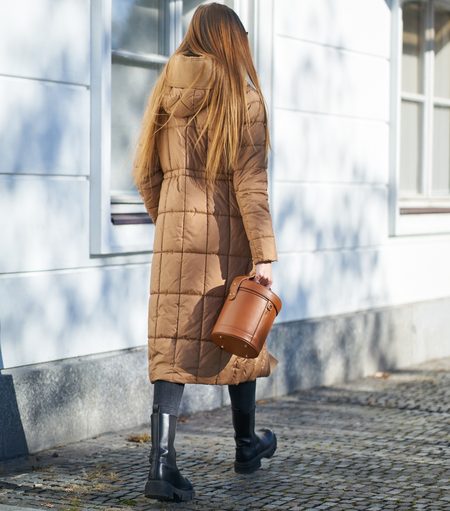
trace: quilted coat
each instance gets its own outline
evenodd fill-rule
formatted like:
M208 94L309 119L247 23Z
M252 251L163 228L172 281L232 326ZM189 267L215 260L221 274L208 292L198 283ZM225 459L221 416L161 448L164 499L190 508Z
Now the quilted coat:
M158 140L159 164L139 188L147 210L155 225L155 233L151 269L148 319L149 381L163 380L182 383L215 384L235 384L271 374L277 362L265 345L257 359L245 359L228 353L213 343L209 337L234 277L254 271L254 264L265 261L277 261L277 252L267 194L267 161L264 156L265 116L261 101L255 89L247 83L247 104L254 147L247 133L243 138L239 155L239 164L231 174L221 171L215 186L204 178L208 141L207 132L195 149L194 143L205 119L206 108L202 109L189 126L187 124L207 91L208 76L212 71L212 60L205 56L173 55L169 69L163 107L166 112L174 112L174 116L162 131ZM193 81L194 75L199 77L195 87L189 90L186 100L175 103L180 94Z

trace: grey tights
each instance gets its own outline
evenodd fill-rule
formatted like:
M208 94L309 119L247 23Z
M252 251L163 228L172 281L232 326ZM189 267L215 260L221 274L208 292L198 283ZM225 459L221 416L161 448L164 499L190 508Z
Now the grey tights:
M180 405L185 385L182 383L169 382L164 380L157 380L154 384L154 390L153 405L159 405L160 412L174 415L178 417Z
M174 415L178 417L179 413L179 409L185 385L182 383L169 382L164 380L157 380L154 384L154 392L153 405L159 404L161 413L166 413ZM232 408L240 410L246 413L250 412L255 406L256 380L253 380L234 385L228 385L228 389Z

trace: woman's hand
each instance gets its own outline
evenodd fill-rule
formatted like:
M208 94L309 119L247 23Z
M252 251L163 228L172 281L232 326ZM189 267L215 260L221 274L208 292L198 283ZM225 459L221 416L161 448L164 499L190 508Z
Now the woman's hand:
M254 280L259 283L265 286L270 288L272 284L272 266L271 261L267 263L257 263L255 266L255 275Z

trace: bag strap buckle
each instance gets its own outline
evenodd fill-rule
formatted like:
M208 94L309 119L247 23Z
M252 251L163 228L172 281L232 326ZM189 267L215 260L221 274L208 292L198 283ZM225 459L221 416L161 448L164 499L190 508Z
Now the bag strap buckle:
M244 280L253 278L254 275L245 275L243 276L235 277L230 287L230 288L227 299L232 300L236 297L239 287Z

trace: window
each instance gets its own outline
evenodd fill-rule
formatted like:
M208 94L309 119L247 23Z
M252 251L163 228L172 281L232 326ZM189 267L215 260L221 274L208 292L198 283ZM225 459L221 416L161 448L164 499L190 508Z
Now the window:
M162 67L167 60L171 47L168 36L170 33L168 25L169 3L159 0L112 0L111 65L111 178L110 184L112 205L129 205L125 210L129 214L140 210L134 206L141 204L140 198L133 184L131 172L131 164L135 142L137 138L143 112L148 94L156 80ZM112 219L120 220L120 208L112 207ZM141 215L147 220L149 216Z
M434 0L423 1L415 0L402 2L402 44L400 80L401 84L399 177L398 183L401 214L450 213L450 1Z
M91 3L91 170L90 180L91 253L95 255L132 254L149 251L149 240L153 239L154 227L133 184L131 174L133 154L147 98L164 64L180 43L197 5L208 2L197 0L100 0ZM236 10L245 24L254 2L245 0L222 0Z
M150 219L143 208L141 199L134 186L131 174L131 167L135 143L138 136L142 116L148 95L156 80L163 66L179 44L186 31L195 9L203 2L198 0L171 1L161 0L112 0L111 69L111 189L112 219L113 223L151 223Z

